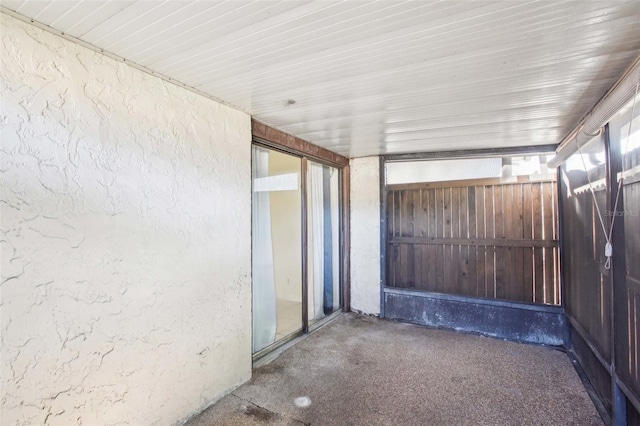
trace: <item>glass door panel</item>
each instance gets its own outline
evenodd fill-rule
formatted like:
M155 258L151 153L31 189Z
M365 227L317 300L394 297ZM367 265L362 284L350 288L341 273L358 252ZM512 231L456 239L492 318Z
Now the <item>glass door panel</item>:
M308 246L307 250L308 268L308 321L310 325L341 308L340 291L340 263L339 254L340 240L339 231L340 227L339 202L340 197L339 186L339 172L336 168L309 161L307 170L307 218Z
M302 246L301 225L302 221L301 184L301 158L257 146L252 146L252 178L253 182L252 205L252 227L253 339L253 354L302 329Z

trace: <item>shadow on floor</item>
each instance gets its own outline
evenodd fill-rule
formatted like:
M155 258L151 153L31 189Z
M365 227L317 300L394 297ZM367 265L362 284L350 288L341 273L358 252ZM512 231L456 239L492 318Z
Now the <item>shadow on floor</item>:
M567 355L558 350L400 323L352 314L346 314L289 349L272 362L254 371L252 380L189 421L188 426L269 424L278 425L599 425L603 424Z

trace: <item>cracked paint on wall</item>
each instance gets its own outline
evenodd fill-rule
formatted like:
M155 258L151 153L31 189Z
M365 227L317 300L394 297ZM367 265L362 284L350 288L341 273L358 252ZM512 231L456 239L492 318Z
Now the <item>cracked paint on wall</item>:
M251 377L250 190L250 116L178 87L10 17L2 14L0 95L2 99L0 169L1 330L2 424L135 424L176 424Z
M379 315L380 311L380 199L379 176L379 156L350 159L350 176L351 188L350 192L351 240L351 309L367 314Z

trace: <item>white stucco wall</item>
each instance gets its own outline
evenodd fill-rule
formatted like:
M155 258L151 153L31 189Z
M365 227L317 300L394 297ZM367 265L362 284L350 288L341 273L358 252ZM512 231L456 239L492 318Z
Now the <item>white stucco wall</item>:
M358 158L350 160L351 180L351 201L351 309L365 313L378 315L380 311L380 202L379 175L379 157L370 157Z
M0 173L1 254L2 420L2 425L175 424L251 377L250 196L250 116L197 95L2 14L1 40L0 123L2 129Z

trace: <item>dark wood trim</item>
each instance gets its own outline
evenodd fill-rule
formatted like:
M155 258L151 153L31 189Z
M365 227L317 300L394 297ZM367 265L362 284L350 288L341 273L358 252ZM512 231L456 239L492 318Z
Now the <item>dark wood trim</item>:
M349 164L349 159L341 155L318 146L291 135L278 130L252 119L251 122L253 139L259 142L281 149L283 148L293 153L334 166L342 168Z
M518 247L548 247L552 248L558 246L558 240L545 240L517 238L507 239L509 238L479 239L457 238L413 237L390 237L389 244L409 244L432 245L449 245L472 246Z
M385 160L381 155L379 161L380 210L380 293L380 318L385 318L385 292L387 272L387 237L388 233L387 226L387 191L385 169Z
M302 228L301 233L301 255L302 277L302 313L303 333L309 333L308 312L308 253L307 249L308 243L307 200L307 160L304 156L301 160L301 223Z
M345 313L350 311L350 223L350 166L346 165L341 171L341 182L342 194L341 217L342 221L341 234L341 252L342 266L341 270L342 276L342 309Z
M580 324L579 321L574 318L569 314L566 314L567 317L571 325L577 334L579 334L582 339L598 361L607 372L611 374L612 367L609 361L602 355L598 349L591 340L591 338Z
M471 179L467 180L445 181L433 182L424 182L400 184L393 184L387 185L387 190L391 191L396 190L434 189L439 188L462 187L479 186L502 185L532 183L556 182L555 176L550 179L530 179L529 176L520 176L515 178L509 178L505 179L499 178Z
M423 160L430 159L467 158L485 157L508 156L543 154L554 154L558 145L541 145L539 146L511 147L503 148L497 148L470 150L448 151L429 152L405 154L397 154L381 156L381 160L386 162L391 161Z

